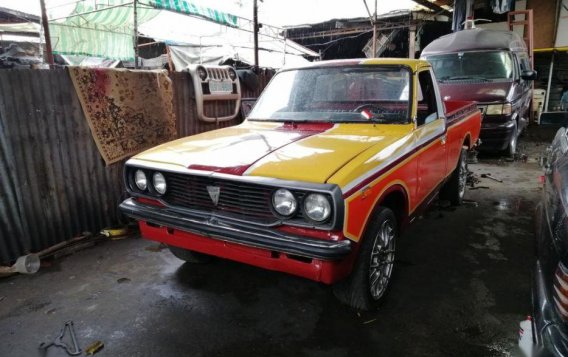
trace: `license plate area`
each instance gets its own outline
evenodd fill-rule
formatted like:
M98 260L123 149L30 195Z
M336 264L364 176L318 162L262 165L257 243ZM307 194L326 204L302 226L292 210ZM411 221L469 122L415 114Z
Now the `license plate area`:
M210 81L209 84L209 89L211 93L232 93L232 82L228 81Z

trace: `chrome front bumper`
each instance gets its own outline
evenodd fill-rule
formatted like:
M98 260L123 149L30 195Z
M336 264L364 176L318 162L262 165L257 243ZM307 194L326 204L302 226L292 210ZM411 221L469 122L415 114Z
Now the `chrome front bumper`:
M332 241L303 237L286 233L270 228L258 227L239 222L228 222L214 215L200 215L178 210L168 207L159 207L140 203L133 198L129 198L122 202L119 207L124 214L137 220L144 221L158 225L177 229L213 239L235 243L253 247L311 258L325 260L338 260L343 258L351 252L351 240Z

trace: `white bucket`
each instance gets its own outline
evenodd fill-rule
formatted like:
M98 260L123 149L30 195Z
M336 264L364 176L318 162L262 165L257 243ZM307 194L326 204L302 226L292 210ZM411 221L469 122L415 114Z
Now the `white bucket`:
M17 259L15 263L12 267L13 271L23 274L34 274L39 270L40 266L40 257L36 254L31 254L22 256Z

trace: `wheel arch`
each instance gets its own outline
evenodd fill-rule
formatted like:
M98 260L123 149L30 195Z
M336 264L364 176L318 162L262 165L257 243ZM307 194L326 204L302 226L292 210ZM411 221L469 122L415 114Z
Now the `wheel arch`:
M379 196L374 205L370 215L365 224L364 235L369 227L369 224L372 218L377 212L380 207L387 207L393 211L397 220L399 231L408 223L409 213L409 195L406 188L401 183L394 183L382 192Z
M462 144L462 146L465 146L469 149L468 150L472 148L473 143L471 141L471 136L470 132L467 132L464 137Z

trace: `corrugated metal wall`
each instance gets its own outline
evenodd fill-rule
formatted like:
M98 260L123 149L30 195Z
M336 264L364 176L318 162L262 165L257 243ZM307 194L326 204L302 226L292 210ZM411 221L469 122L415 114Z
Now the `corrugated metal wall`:
M117 206L125 195L122 183L122 163L106 167L97 149L68 73L65 69L50 70L0 70L0 264L8 264L22 254L39 251L86 231L97 232L102 228L117 223L119 218ZM181 137L217 128L216 124L203 123L196 119L191 79L187 73L172 73L178 132ZM219 127L238 124L240 118L229 122L220 123ZM268 79L264 75L259 78L263 89ZM245 95L256 96L259 91Z

